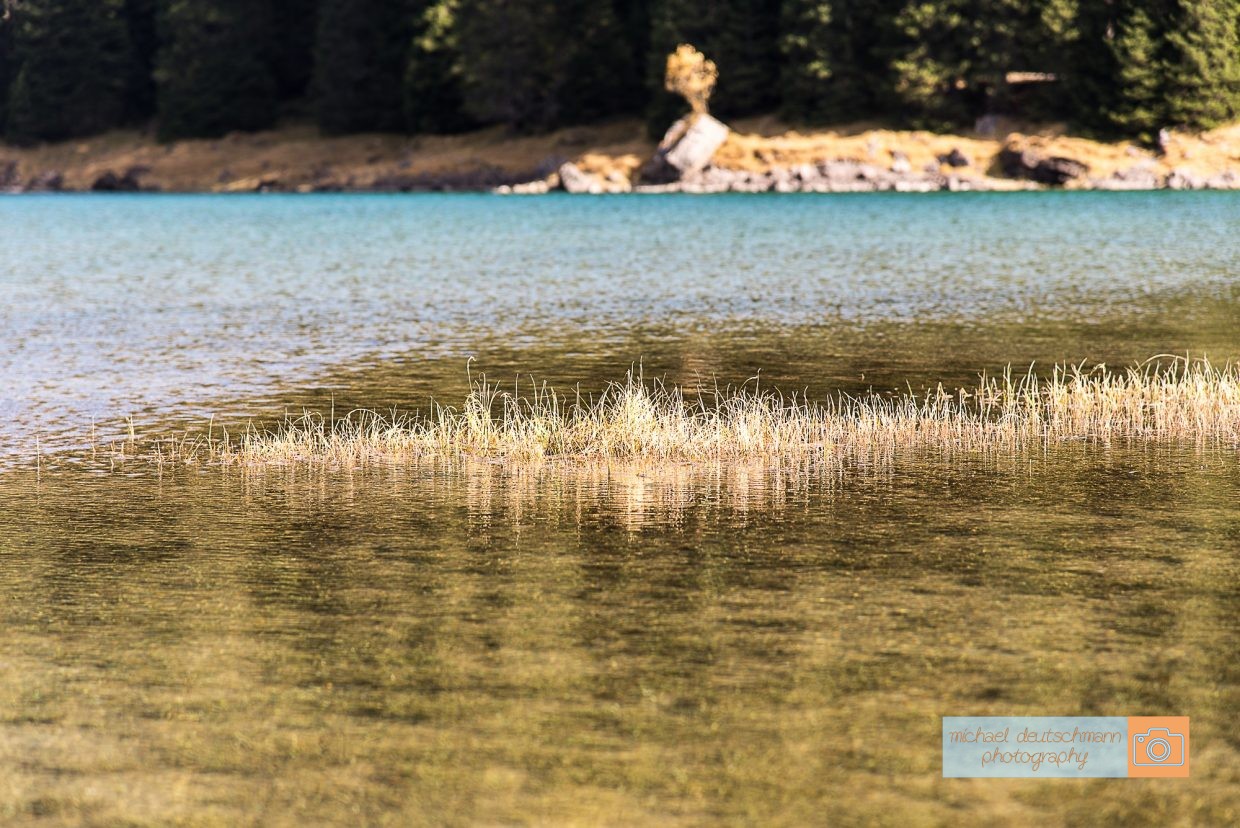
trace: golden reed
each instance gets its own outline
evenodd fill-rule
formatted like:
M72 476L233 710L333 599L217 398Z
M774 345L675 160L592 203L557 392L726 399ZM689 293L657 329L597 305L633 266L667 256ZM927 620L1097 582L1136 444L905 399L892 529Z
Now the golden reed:
M212 461L233 465L313 463L345 467L435 459L480 458L503 462L557 459L580 461L720 461L761 458L844 459L902 450L1013 451L1059 442L1170 441L1240 445L1240 367L1179 358L1155 360L1125 371L1059 366L1047 377L1027 374L982 377L976 387L948 392L942 386L923 396L839 395L820 404L755 388L715 389L689 397L680 389L631 374L596 397L568 399L541 385L532 385L528 395L502 390L483 379L476 381L460 410L437 405L425 414L385 416L371 411L356 411L337 419L306 413L268 431L250 431L238 437L169 443L156 450L161 460Z

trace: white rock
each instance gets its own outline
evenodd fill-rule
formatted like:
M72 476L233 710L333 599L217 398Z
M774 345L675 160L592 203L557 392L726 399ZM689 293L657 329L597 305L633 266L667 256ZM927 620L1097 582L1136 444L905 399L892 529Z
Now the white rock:
M726 140L730 131L726 125L707 114L690 115L673 125L663 140L669 146L660 145L660 153L664 161L683 175L701 171L709 164L714 154Z

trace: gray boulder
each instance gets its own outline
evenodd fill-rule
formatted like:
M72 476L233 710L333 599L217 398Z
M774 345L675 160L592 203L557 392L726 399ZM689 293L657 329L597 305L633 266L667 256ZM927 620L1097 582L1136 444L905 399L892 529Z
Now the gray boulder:
M52 170L37 173L27 184L25 188L25 192L54 192L59 191L63 188L64 180L63 174L58 171Z
M142 189L139 177L141 172L138 168L133 168L120 175L110 170L106 171L95 179L91 187L92 192L138 192Z
M1240 176L1233 171L1228 170L1217 174L1209 178L1206 183L1207 188L1219 190L1229 190L1240 189Z
M18 165L16 161L10 160L0 161L0 189L6 189L15 188L19 183Z
M1088 173L1090 166L1078 160L1060 156L1046 156L1031 149L1024 149L1008 146L1001 150L998 157L999 165L1006 175L1015 178L1023 178L1045 184L1061 186L1069 181L1082 177Z
M729 128L721 122L706 114L700 114L692 120L683 133L667 150L664 157L668 164L680 171L682 175L703 169L711 160L714 154L728 138Z
M970 159L958 148L952 148L950 152L937 156L937 160L942 164L955 168L965 167L970 165Z
M796 180L803 183L813 183L822 180L823 174L820 168L816 164L803 163L790 168L791 177Z
M602 193L601 183L594 176L584 172L575 164L569 162L561 165L558 171L561 185L566 192L574 194Z
M1181 167L1177 167L1168 174L1164 182L1166 188L1174 190L1192 190L1203 189L1207 186L1205 179L1191 170Z
M1106 178L1094 179L1093 184L1094 188L1102 190L1150 190L1159 188L1160 184L1159 178L1147 164L1137 164L1121 170Z
M730 130L726 125L707 114L686 115L672 125L657 148L654 156L643 171L642 179L655 182L669 182L686 178L702 171L709 165L714 154L726 140Z

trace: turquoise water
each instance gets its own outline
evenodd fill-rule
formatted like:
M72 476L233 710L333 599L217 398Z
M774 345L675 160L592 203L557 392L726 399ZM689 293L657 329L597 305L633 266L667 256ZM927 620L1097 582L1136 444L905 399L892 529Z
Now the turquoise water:
M522 199L478 195L182 196L36 196L0 200L0 451L11 455L37 431L46 445L79 444L93 421L107 434L126 416L150 426L211 416L254 417L331 397L376 407L424 404L431 393L454 395L464 386L465 362L503 378L530 371L557 384L597 386L644 359L648 371L682 380L701 374L741 380L761 371L774 382L814 390L970 380L977 372L1011 363L1094 360L1128 363L1168 350L1204 352L1220 360L1237 355L1240 195L1158 192Z

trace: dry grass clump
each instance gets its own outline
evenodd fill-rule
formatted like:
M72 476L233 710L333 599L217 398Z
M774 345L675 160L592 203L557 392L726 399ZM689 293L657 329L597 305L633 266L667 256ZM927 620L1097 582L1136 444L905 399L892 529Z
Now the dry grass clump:
M343 466L465 456L515 462L552 458L587 461L720 461L758 457L845 459L906 450L1010 451L1062 441L1181 441L1240 444L1240 369L1232 365L1218 368L1205 361L1180 359L1117 372L1099 368L1057 367L1048 378L1033 374L982 377L975 388L949 392L941 387L923 396L840 395L819 404L746 385L738 389L711 389L691 399L680 389L631 374L596 398L567 398L536 384L527 395L500 389L483 379L475 382L461 410L436 405L429 413L406 416L357 411L338 419L308 413L267 432L251 431L237 439L210 442L206 452L214 459L230 464L322 463Z

